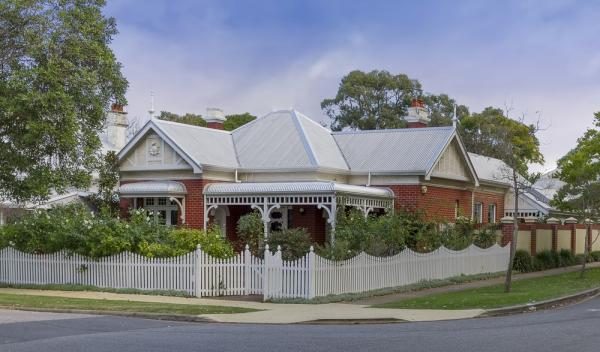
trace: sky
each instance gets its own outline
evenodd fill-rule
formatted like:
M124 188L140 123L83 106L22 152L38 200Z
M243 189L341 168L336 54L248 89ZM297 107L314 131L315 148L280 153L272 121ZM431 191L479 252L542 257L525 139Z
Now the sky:
M119 32L111 45L130 84L127 95L129 116L147 118L151 91L155 95L155 109L181 113L204 113L207 107L220 107L228 114L248 112L260 116L277 109L295 108L319 122L330 123L320 107L322 99L334 97L342 77L352 70L386 70L394 74L402 73L421 82L425 91L434 94L445 93L476 112L488 106L509 107L511 117L539 123L541 130L538 135L547 163L532 167L536 171L552 170L557 159L574 147L577 139L593 122L593 113L600 110L600 1L545 0L461 1L314 1L310 0L292 1L109 0L104 13L116 19Z

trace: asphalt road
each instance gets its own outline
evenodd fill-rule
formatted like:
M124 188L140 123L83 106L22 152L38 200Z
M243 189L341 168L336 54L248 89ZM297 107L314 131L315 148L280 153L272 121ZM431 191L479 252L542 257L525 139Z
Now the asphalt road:
M103 316L78 316L32 313L0 312L0 351L112 351L170 351L331 351L445 351L500 351L504 352L527 351L600 351L600 297L586 302L562 309L504 317L425 323L413 323L354 325L240 325L181 323Z

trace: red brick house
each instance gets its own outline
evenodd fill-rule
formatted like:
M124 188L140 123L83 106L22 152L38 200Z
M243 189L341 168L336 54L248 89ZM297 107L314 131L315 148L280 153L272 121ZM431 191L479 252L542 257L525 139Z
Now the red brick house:
M260 211L265 227L265 237L272 230L290 227L305 227L318 242L326 241L328 233L334 237L336 209L340 207L356 207L365 214L402 209L421 209L431 218L452 223L457 216L471 217L482 223L497 222L503 215L503 205L508 186L480 180L472 162L454 127L427 127L428 117L425 109L418 105L410 108L406 119L410 128L393 130L354 131L332 132L301 113L291 110L273 112L230 132L221 130L224 117L219 109L210 109L207 120L209 129L152 119L137 133L119 153L121 184L119 189L122 209L142 207L153 211L158 220L170 224L184 224L196 228L206 227L208 223L218 223L229 238L235 239L235 226L240 216L253 210Z

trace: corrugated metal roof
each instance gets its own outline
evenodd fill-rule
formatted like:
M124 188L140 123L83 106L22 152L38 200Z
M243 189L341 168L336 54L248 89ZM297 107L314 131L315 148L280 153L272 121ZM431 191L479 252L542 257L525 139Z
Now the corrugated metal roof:
M253 169L276 169L316 167L309 150L290 111L280 111L271 113L233 131L232 133L239 162L242 168Z
M454 135L454 129L450 127L438 127L434 128L419 128L363 131L339 132L332 134L336 141L352 171L359 172L394 172L410 174L424 174L429 171L450 140Z
M173 181L146 181L144 182L137 182L124 184L120 186L118 191L121 196L138 196L142 195L146 196L153 195L181 195L188 194L185 185L179 182Z
M284 110L270 113L241 128L236 129L232 133L241 168L254 169L318 168L326 168L348 170L346 163L330 132L306 116L294 110Z
M245 195L268 194L306 194L335 193L358 195L382 198L393 198L393 192L386 188L370 187L342 184L331 182L267 182L265 183L214 183L207 185L204 191L204 195Z
M152 122L185 152L199 164L213 166L229 168L238 168L238 164L235 151L230 133L214 129L200 127L166 121L156 119Z

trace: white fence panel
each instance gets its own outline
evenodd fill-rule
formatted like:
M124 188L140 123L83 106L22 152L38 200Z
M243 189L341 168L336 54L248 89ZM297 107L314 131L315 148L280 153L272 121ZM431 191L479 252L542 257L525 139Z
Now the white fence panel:
M194 270L196 263L194 252L182 256L170 258L147 258L127 252L97 259L87 258L76 254L72 255L62 251L50 254L27 254L9 247L0 250L0 282L11 284L62 284L89 285L106 288L129 288L143 290L182 291L191 294L195 294Z
M209 256L200 249L178 257L170 258L148 258L127 252L108 257L93 259L61 252L40 255L23 253L12 248L0 249L0 282L11 284L74 284L113 288L129 288L143 290L182 291L195 296L221 296L262 294L264 299L283 298L312 298L320 296L363 292L418 283L422 281L448 278L456 276L497 272L507 269L509 248L496 245L484 250L473 245L461 251L455 251L442 247L430 253L418 253L409 249L390 257L376 257L363 253L344 261L332 261L316 255L312 247L308 255L293 261L283 261L280 247L273 254L266 247L264 259L253 256L248 248L233 258L219 259Z

